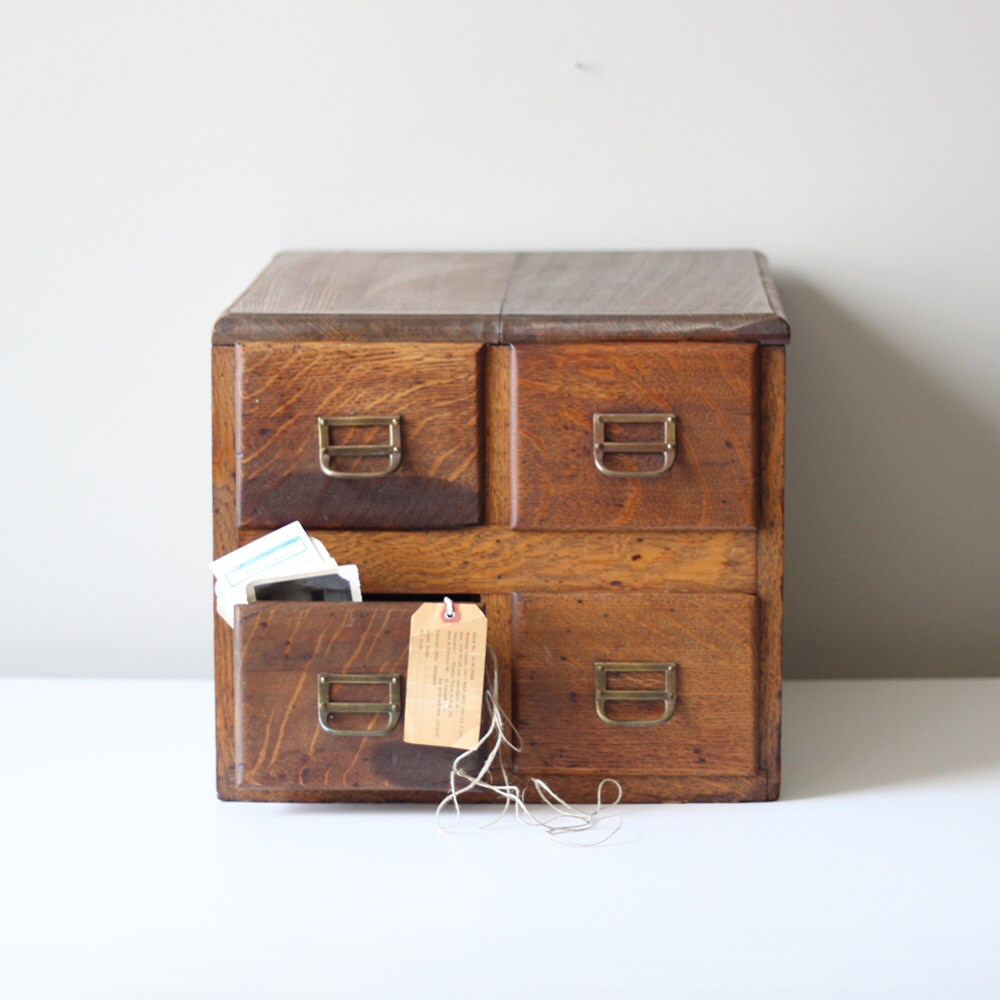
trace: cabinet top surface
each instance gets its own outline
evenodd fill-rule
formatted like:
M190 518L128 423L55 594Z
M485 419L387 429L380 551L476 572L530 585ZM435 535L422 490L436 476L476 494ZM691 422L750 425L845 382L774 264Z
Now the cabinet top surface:
M495 343L591 339L677 339L744 340L778 343L788 340L788 327L763 255L749 250L687 251L512 253L425 253L293 252L280 254L218 320L213 341L219 345L251 340L445 340Z

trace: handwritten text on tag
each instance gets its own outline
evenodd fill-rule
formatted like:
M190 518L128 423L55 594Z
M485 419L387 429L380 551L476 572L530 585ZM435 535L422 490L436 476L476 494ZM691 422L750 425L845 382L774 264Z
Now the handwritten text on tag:
M444 603L424 603L412 614L411 621L404 715L404 742L464 749L472 749L479 742L483 709L483 690L486 648L487 618L476 604L454 605L454 618L448 620Z

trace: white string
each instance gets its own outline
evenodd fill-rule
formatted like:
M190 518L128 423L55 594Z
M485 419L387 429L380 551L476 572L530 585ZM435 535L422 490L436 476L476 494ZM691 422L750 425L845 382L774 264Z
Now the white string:
M544 804L556 814L550 818L541 818L528 807L523 789L511 782L500 753L505 745L515 752L521 751L520 735L501 707L499 696L499 675L496 652L487 644L487 652L491 661L491 676L483 694L489 723L485 732L475 747L460 754L453 763L449 778L450 792L438 805L435 816L439 829L449 833L458 827L461 818L460 797L472 790L479 789L496 794L504 803L499 817L481 827L485 830L499 822L512 806L520 823L543 829L546 834L564 846L584 847L597 846L609 840L621 829L622 818L603 815L601 811L620 803L623 792L621 784L613 778L605 778L598 784L595 808L586 809L566 803L543 779L529 778L528 783ZM598 839L578 840L578 835L595 830L608 819L614 820L614 828ZM487 749L477 774L469 774L464 763ZM442 824L442 811L450 805L454 807L455 822L449 826ZM604 802L604 786L613 786L616 790L614 801ZM497 784L490 774L495 762L501 779Z
M443 602L445 606L444 617L450 620L455 618L454 603L450 597L443 597Z

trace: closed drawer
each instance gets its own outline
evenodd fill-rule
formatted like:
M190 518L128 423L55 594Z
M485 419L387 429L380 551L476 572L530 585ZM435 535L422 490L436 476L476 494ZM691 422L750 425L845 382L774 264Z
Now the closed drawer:
M531 529L570 529L745 528L757 525L756 419L757 409L756 344L601 344L516 346L513 353L512 520L515 527Z
M296 519L316 528L441 528L478 523L481 509L479 345L435 344L254 343L237 345L237 500L239 525L249 528L272 528Z
M515 596L513 642L514 719L523 740L523 751L514 757L518 772L525 775L590 774L601 777L656 776L750 776L757 770L757 713L756 598L751 595L551 595L519 594ZM660 693L672 690L674 701Z
M332 791L445 791L456 750L403 743L409 624L419 602L369 602L344 604L263 602L237 607L235 627L235 780L239 788L281 792Z

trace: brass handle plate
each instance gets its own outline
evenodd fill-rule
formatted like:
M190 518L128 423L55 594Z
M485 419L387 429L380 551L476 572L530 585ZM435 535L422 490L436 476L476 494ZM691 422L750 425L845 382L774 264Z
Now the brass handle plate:
M401 415L385 416L318 417L317 421L319 442L319 462L322 472L331 478L346 479L365 479L382 478L394 472L400 465L402 456ZM363 445L338 445L333 442L333 429L337 427L360 427L365 426L387 426L390 439L385 444ZM373 471L360 472L339 470L334 463L337 457L385 457L389 459L386 467Z
M642 414L612 413L595 413L593 417L594 461L597 468L603 475L616 478L647 478L662 475L673 466L677 450L676 437L677 416L671 413L646 413ZM663 441L642 441L638 442L610 441L606 439L607 424L636 424L640 423L663 424ZM606 454L657 454L662 456L662 462L655 469L636 471L609 469L603 460Z
M674 662L644 663L595 661L595 704L598 717L607 724L620 727L650 726L666 722L673 716L677 701L677 681L678 665ZM605 710L609 701L627 701L631 702L662 701L664 708L662 715L652 719L618 720L610 718ZM608 689L608 673L647 673L660 672L665 676L662 690L633 689Z
M400 674L376 675L346 674L321 674L318 678L318 712L320 725L324 731L336 736L355 736L374 737L386 735L396 727L401 716L401 678ZM330 697L331 685L387 685L388 700L381 702L332 701ZM385 714L388 718L386 724L376 729L346 729L331 724L331 716L339 714Z

